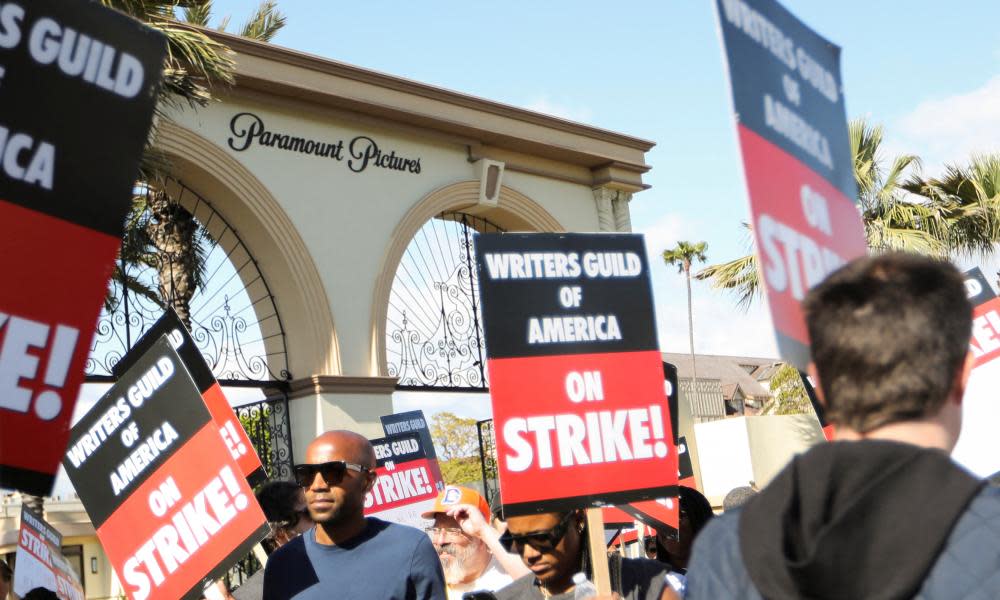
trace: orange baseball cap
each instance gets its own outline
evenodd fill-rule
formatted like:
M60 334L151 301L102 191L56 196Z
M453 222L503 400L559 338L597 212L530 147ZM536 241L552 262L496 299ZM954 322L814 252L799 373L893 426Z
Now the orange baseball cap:
M433 518L436 513L444 513L452 507L459 504L469 504L476 507L488 521L491 514L490 508L487 502L478 492L473 489L461 486L447 486L436 496L433 507L428 511L421 514L422 518L428 519Z

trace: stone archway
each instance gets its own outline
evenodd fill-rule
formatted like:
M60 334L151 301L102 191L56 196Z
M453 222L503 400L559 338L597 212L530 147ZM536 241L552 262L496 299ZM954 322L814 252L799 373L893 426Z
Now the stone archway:
M484 211L477 211L480 183L477 179L451 184L429 193L414 206L397 225L382 261L373 296L371 332L371 376L387 376L386 324L389 300L397 267L412 238L428 221L444 213L461 211L476 213L506 231L541 231L560 232L565 230L561 223L538 203L513 188L502 186L497 207Z
M156 144L170 159L174 176L206 197L210 197L216 210L223 214L255 256L261 273L265 276L272 290L276 309L280 312L289 344L288 369L294 376L301 377L316 374L341 374L340 354L330 305L316 266L303 240L279 203L256 177L240 163L216 145L197 134L169 121L162 121L158 128Z

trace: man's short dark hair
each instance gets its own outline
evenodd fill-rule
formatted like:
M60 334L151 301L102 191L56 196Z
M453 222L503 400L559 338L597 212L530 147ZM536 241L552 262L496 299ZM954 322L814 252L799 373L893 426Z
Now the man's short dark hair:
M0 559L0 579L2 579L6 582L10 582L13 574L11 569L7 563L4 559ZM5 599L0 599L1 600L7 600Z
M268 481L257 488L256 497L273 531L282 528L293 528L298 522L300 515L296 509L302 492L300 486L294 483L285 481ZM270 538L261 543L269 554L273 550L275 544Z
M889 253L855 260L836 271L809 293L803 304L811 343L811 352L824 394L830 422L863 433L896 422L915 420L936 414L947 399L968 352L972 323L972 307L966 295L962 276L950 263L929 257L900 253Z

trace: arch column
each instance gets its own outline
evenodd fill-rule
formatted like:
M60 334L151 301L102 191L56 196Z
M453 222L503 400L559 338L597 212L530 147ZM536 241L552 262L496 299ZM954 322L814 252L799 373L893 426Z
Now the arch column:
M630 233L632 230L630 217L629 204L632 196L631 192L605 186L596 188L593 191L598 214L599 230L603 232L613 232Z

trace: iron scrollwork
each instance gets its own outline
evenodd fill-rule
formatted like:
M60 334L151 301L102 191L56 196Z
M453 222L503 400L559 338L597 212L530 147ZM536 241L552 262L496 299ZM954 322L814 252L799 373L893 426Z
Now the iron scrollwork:
M190 301L190 327L192 336L217 379L224 385L244 386L254 383L284 382L292 378L288 371L284 331L269 289L253 258L237 233L209 202L176 180L169 180L165 186L178 201L186 200L205 241L204 258L205 276ZM120 260L98 323L85 369L88 382L110 382L112 368L164 312L164 301L155 290L160 289L157 270L148 260L127 261ZM139 193L150 193L148 188L140 188ZM158 260L170 261L170 257L159 256Z
M233 408L237 416L244 428L261 461L270 480L282 480L289 481L293 480L291 434L289 425L287 397L283 395L279 398L266 400Z
M474 260L473 237L476 232L499 232L500 228L486 220L461 213L445 213L432 220L416 234L399 265L390 297L387 337L388 374L398 378L398 387L404 389L442 388L485 390L488 386L484 360L485 350L478 299L478 283Z

